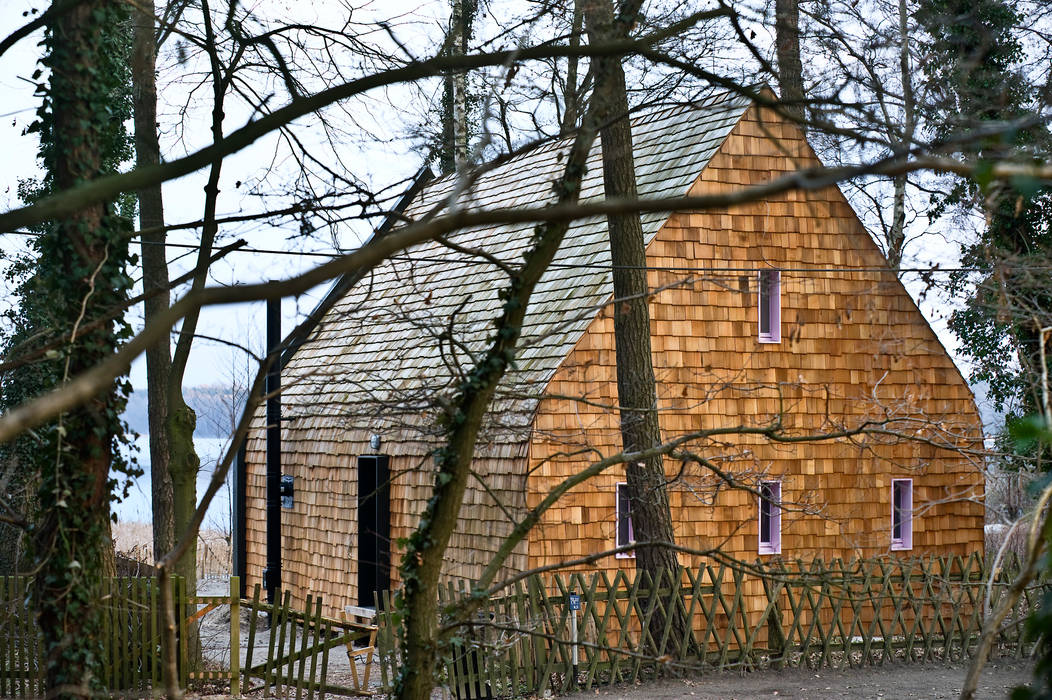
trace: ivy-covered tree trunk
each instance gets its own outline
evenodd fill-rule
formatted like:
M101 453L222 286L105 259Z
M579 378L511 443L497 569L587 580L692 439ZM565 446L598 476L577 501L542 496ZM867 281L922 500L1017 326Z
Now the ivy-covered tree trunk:
M466 71L449 71L444 77L440 120L441 126L440 142L437 151L437 160L440 173L444 175L455 172L469 158L469 122L470 98ZM465 55L472 35L474 18L478 8L476 0L451 0L451 13L448 43L448 54L455 56Z
M34 535L35 576L34 601L44 645L48 696L54 698L88 698L98 686L99 642L98 598L101 578L106 572L106 552L113 552L109 534L110 464L121 462L115 446L124 394L115 386L60 417L44 430L40 454L39 520ZM127 155L127 140L121 124L127 116L127 5L116 0L85 0L56 15L47 29L45 66L51 73L37 127L41 134L41 150L49 190L61 191L108 172ZM91 323L122 305L131 282L124 271L129 237L127 222L107 203L83 208L67 218L53 223L40 239L36 273L23 290L23 307L46 304L53 330L64 340L61 352L51 361L58 386L101 362L115 351L119 337L115 322Z
M413 535L409 538L401 565L402 591L396 603L403 618L402 665L392 695L400 700L428 700L431 696L437 664L448 649L449 631L441 632L439 627L438 582L450 537L456 525L469 477L477 437L492 398L501 380L512 363L532 292L557 252L569 225L566 221L537 226L531 248L501 294L503 302L501 315L495 322L496 329L487 352L461 381L451 404L442 417L445 444L435 452L436 474L432 495ZM596 133L597 119L591 108L570 149L561 179L554 183L558 204L572 204L578 201L588 155Z

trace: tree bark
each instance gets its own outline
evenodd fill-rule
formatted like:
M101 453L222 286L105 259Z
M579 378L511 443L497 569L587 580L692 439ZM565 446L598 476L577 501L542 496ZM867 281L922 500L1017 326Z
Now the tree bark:
M775 19L776 39L776 56L781 102L784 110L791 118L802 124L806 117L799 35L799 0L776 0L776 15Z
M477 435L496 389L512 361L532 292L557 251L569 226L567 221L538 226L535 245L526 255L523 267L511 276L491 345L475 367L462 379L452 405L446 412L447 428L443 446L435 451L437 472L432 495L415 531L408 541L401 567L403 614L402 667L395 681L394 697L400 700L428 700L431 696L436 666L448 639L439 634L438 581L450 537L456 525L468 481ZM559 204L577 203L589 153L594 137L595 115L589 115L574 141L561 180L556 183Z
M613 276L616 365L622 442L625 452L643 451L661 444L661 438L652 358L645 246L639 213L607 215ZM649 574L655 584L679 575L679 563L674 549L666 546L675 544L667 490L667 482L661 455L625 464L631 510L630 515L637 542L651 543L636 550L636 567ZM637 192L625 77L619 56L598 58L594 65L595 87L592 98L599 121L606 199L636 200ZM624 8L618 20L623 26L620 31L613 17L610 0L584 0L585 25L592 44L615 38L631 25L635 12L628 16ZM668 619L656 613L650 622L653 641L658 644L667 623L675 626L668 642L673 647L690 632L679 613ZM651 646L650 652L661 655L665 649ZM665 610L677 610L666 605Z
M196 424L196 413L185 403L182 387L189 358L201 311L196 309L186 315L180 329L171 363L167 402L166 426L169 454L169 467L173 489L173 523L176 536L181 537L193 527L193 518L197 504L196 484L200 463L193 441L193 435ZM205 197L201 235L193 280L189 294L200 292L207 283L209 261L218 227L216 215L223 158L217 158L211 163L208 178L204 187ZM224 106L229 74L234 66L223 67L220 63L209 3L201 0L202 21L210 65L213 100L210 129L213 143L221 143L223 139ZM186 579L186 591L191 595L196 589L196 566L197 538L193 537L175 567L175 572ZM195 628L190 641L192 658L197 660L200 649Z
M913 93L909 50L908 9L905 0L899 0L898 4L900 80L902 84L903 100L903 122L901 135L896 144L904 152L911 148L916 128L916 108ZM904 173L893 177L893 200L892 221L886 244L886 249L889 266L897 271L901 266L905 243L905 204L908 175Z
M160 558L174 547L173 493L167 425L171 362L169 335L166 334L146 351L148 411L154 558ZM132 71L136 165L142 167L160 163L157 121L155 8L153 0L145 0L135 5ZM142 234L141 256L143 269L144 319L147 325L170 306L169 277L166 258L162 186L158 184L137 192L140 228L148 232Z
M112 543L109 538L109 471L113 456L113 436L122 403L113 384L58 418L46 444L55 452L43 458L39 499L41 514L34 540L37 573L34 579L35 604L46 656L45 671L49 698L92 698L97 688L99 629L98 599L101 579L112 565ZM51 69L46 105L50 126L50 143L42 137L42 153L56 192L101 175L116 135L106 106L112 102L111 81L97 74L111 69L106 59L113 56L112 34L120 12L114 0L86 0L55 16L49 26L47 66ZM53 307L50 311L60 331L69 335L59 381L63 383L102 362L115 351L114 322L89 326L89 322L121 302L124 292L118 280L127 256L127 238L104 203L87 206L54 223L52 230L42 237L36 279Z

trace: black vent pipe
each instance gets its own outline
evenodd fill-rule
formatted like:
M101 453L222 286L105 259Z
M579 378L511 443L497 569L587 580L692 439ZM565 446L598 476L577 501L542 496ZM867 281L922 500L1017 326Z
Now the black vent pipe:
M247 524L246 501L244 497L247 473L245 441L242 441L236 452L233 483L234 499L233 527L234 543L232 555L234 575L238 576L240 585L239 596L245 599L247 586L246 537Z
M265 390L267 395L266 406L266 566L263 577L269 603L274 603L277 591L281 588L281 441L280 424L281 420L280 391L281 359L280 355L281 337L281 299L267 299L266 326L268 357L270 364L266 377Z

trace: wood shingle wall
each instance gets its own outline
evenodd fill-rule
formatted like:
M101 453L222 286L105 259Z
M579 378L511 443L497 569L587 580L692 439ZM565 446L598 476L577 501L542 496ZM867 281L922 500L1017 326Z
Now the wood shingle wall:
M349 442L338 418L312 418L299 421L290 416L283 425L283 473L294 476L294 508L282 510L283 585L301 603L308 593L322 595L330 614L338 613L346 605L358 605L358 510L357 456L377 453L363 443ZM433 474L424 446L386 442L380 451L390 454L391 560L391 582L397 585L399 565L403 551L396 542L412 533L431 493ZM478 576L511 526L504 512L477 483L466 494L462 514L446 556L446 576ZM248 444L246 454L248 469L247 501L248 585L259 582L266 564L265 469L265 439L261 428ZM525 493L524 458L489 458L477 460L474 470L490 491L498 496L509 513L522 514ZM525 568L525 543L508 560L507 571L517 571ZM312 428L304 427L312 423L322 425Z
M837 188L810 192L794 191L730 209L673 214L648 248L649 284L658 291L651 302L654 359L664 439L717 428L770 426L781 415L782 434L794 438L855 428L865 421L886 421L877 427L903 435L869 435L837 440L777 443L757 434L698 438L687 449L754 489L762 478L782 480L782 554L789 558L873 556L890 551L891 478L914 478L914 554L981 551L983 539L983 483L976 461L948 447L978 448L979 420L970 391L935 336ZM528 502L535 506L552 486L596 458L619 452L612 313L608 307L591 325L552 380L548 394L587 400L551 399L542 402L535 423ZM705 466L668 458L665 467L675 482L670 493L678 543L698 549L718 547L725 553L748 561L758 557L757 495L730 487ZM696 181L691 194L728 192L818 163L797 129L751 108ZM548 513L530 540L529 565L537 567L615 547L615 484L625 478L621 466L575 489ZM781 268L782 342L768 345L757 342L757 270ZM633 568L632 560L610 558L599 566Z

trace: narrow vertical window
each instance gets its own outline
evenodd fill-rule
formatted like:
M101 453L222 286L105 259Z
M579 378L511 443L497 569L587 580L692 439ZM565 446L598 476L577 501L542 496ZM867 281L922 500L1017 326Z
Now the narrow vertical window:
M759 554L777 554L781 552L780 524L781 508L781 483L777 481L765 481L760 483L759 524Z
M758 286L758 316L759 324L758 340L762 343L779 343L781 322L780 315L780 270L763 269L759 271Z
M912 479L892 479L891 540L891 550L909 550L913 548L912 536L913 532L912 524L913 514Z
M617 521L616 544L619 548L634 542L634 535L630 513L630 502L626 483L622 482L616 484L616 517ZM627 551L616 553L617 558L631 558L635 556L634 552Z

